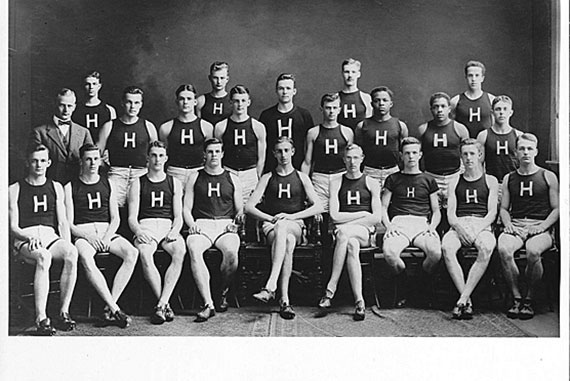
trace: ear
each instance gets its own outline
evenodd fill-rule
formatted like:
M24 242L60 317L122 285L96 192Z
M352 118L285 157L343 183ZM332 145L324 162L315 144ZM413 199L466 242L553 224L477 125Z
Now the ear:
M420 160L423 156L423 151L419 151L419 158Z
M296 95L297 93L297 89L295 88L293 88L293 95Z
M47 165L46 167L49 168L50 167L52 163L51 159L48 158Z

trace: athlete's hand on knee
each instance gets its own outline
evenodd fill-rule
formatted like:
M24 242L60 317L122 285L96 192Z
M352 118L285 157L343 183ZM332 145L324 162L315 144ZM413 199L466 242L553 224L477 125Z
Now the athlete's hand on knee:
M401 234L394 225L390 224L387 227L385 235L385 238L390 238L400 236Z
M515 231L514 227L512 223L509 223L504 225L504 228L503 232L507 234L515 235Z
M232 222L233 223L228 224L225 228L225 232L233 233L237 233L238 229L238 225Z
M111 238L109 237L105 237L101 239L102 249L102 251L109 251L111 240Z
M193 223L188 226L188 231L190 235L200 234L201 232L201 231L197 224Z
M150 244L152 241L152 236L147 233L148 232L142 231L139 235L138 234L136 238L140 243L145 244Z
M271 222L275 224L277 221L285 219L291 219L289 214L285 213L278 213L277 216L276 214Z
M543 233L546 229L541 225L543 224L535 224L537 225L533 225L528 228L528 235L531 236Z
M165 236L164 240L167 242L172 242L176 240L177 238L177 233L172 231L169 231L167 235Z
M29 236L27 240L29 244L29 250L32 251L37 250L42 247L42 245L41 240L37 237L33 236Z

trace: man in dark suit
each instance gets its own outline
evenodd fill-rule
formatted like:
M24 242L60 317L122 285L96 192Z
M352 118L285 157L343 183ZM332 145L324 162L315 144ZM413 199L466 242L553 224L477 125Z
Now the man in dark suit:
M36 127L32 132L30 143L32 146L42 144L48 147L52 164L48 169L47 176L52 179L64 184L79 174L79 148L87 143L94 144L88 129L70 121L76 106L76 97L74 91L64 88L59 91L57 96L55 113L51 120L46 124Z

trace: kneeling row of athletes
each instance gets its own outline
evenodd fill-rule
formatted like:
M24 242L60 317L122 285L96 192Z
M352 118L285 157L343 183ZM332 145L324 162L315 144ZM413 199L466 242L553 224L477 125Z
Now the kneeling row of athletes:
M148 151L148 173L134 182L129 191L129 225L135 235L134 246L115 233L119 224L118 210L110 183L98 174L100 154L96 146L86 144L81 150L81 175L65 186L67 217L63 211L63 191L58 183L46 180L45 173L50 164L47 148L36 146L28 156L29 176L10 187L10 224L17 252L27 261L36 265L35 283L36 321L40 334L54 334L55 330L46 314L49 266L52 257L65 259L62 277L62 307L56 323L64 330L73 329L75 323L69 315L68 309L76 278L77 251L85 267L89 279L106 303L103 322L127 327L132 319L122 312L116 302L130 279L139 253L145 275L158 301L150 321L158 325L175 317L168 302L179 277L186 248L180 234L183 218L189 228L187 242L194 279L205 303L196 320L204 321L228 308L227 293L237 266L239 243L237 227L242 215L242 200L239 180L220 166L224 148L219 140L211 139L205 143L205 167L191 175L184 193L180 183L165 173L164 166L168 158L162 142L151 142ZM348 146L344 155L347 172L330 183L330 215L336 226L336 240L331 278L319 306L324 309L330 307L345 260L356 303L354 319L363 320L365 315L359 256L360 247L373 245L375 228L382 221L387 228L383 248L388 263L397 274L404 274L404 264L399 255L409 245L417 246L427 255L422 267L428 274L433 272L441 257L441 245L435 229L441 218L437 195L438 185L432 177L420 171L421 145L415 138L405 138L401 147L404 170L388 177L381 203L379 183L360 172L363 159L362 148L353 144ZM292 167L294 145L290 139L283 137L276 142L274 152L278 165L274 171L263 176L245 207L246 212L261 220L272 249L272 268L266 286L253 297L265 302L273 299L278 288L280 295L280 316L288 320L296 316L288 300L288 283L292 268L292 254L296 244L302 241L303 219L321 213L323 209L308 177ZM476 140L464 141L460 151L467 171L452 185L448 213L452 230L443 238L443 250L450 273L461 295L453 313L455 318L471 318L472 312L469 296L485 270L496 241L489 228L495 219L498 187L496 178L484 174L481 164L482 148ZM541 277L540 254L553 244L551 236L545 233L558 218L558 191L555 175L535 166L536 137L526 133L517 146L529 160L521 160L521 170L513 176L533 176L528 186L520 183L520 195L523 199L526 191L531 203L538 202L531 212L541 212L530 223L526 215L511 222L508 214L510 185L516 181L506 181L503 199L505 234L502 255L515 300L508 316L531 317L532 286L523 305L516 284L516 266L511 265L513 254L527 239L531 284ZM215 307L209 287L209 274L201 254L213 245L222 252L222 291ZM97 251L108 251L124 259L109 290L93 259ZM466 282L454 256L461 245L474 245L480 252ZM173 257L162 284L152 257L159 244ZM528 206L529 200L520 200L512 199L512 208ZM75 247L69 244L70 229L75 241ZM55 234L56 227L63 240ZM533 192L533 180L538 186Z

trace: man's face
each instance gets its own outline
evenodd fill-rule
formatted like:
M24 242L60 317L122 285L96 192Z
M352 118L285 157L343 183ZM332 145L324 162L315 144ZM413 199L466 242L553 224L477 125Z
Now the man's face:
M482 68L473 66L467 69L466 76L466 80L468 85L470 89L477 89L481 88L481 84L484 82L485 76L483 75Z
M344 157L344 161L347 171L353 173L359 171L364 158L362 152L358 149L352 149L345 153Z
M229 77L227 69L220 69L222 70L213 71L208 77L210 81L213 90L221 91L225 89L227 84L229 80Z
M393 103L389 94L385 91L381 91L375 93L372 99L372 105L375 112L380 115L385 115L389 114L392 107Z
M289 164L295 152L295 150L289 142L283 142L276 145L273 152L276 159L278 163L283 166Z
M234 94L231 99L232 110L235 114L239 115L246 114L248 110L249 105L251 104L251 100L250 99L249 94Z
M85 151L83 156L80 161L81 173L86 174L97 174L99 169L100 163L100 155L99 150L93 150L91 151Z
M212 144L208 145L205 151L205 157L206 165L211 166L209 167L216 166L220 166L221 164L222 159L224 155L222 148L222 145L217 143L218 144Z
M74 110L76 106L76 97L72 94L67 94L69 95L58 96L56 106L56 116L60 119L66 121L70 120Z
M530 164L534 163L535 158L538 153L537 145L533 142L525 139L519 139L517 144L516 155L520 163L523 164L523 163Z
M156 171L160 171L164 170L164 166L168 158L165 148L157 147L152 147L148 154L148 161L149 169L152 169Z
M411 168L419 165L419 161L422 157L421 146L418 144L406 144L402 149L402 154L401 152L403 162L405 167Z
M356 86L359 79L361 75L360 70L357 65L353 64L348 64L343 67L342 73L345 85L348 86Z
M132 94L128 93L124 95L123 103L123 107L126 115L133 117L138 116L143 104L142 94Z
M434 100L430 109L434 119L437 121L444 121L449 118L450 108L449 103L446 98L441 97Z
M461 159L465 167L466 168L471 169L479 167L482 161L482 156L484 155L480 151L475 144L468 144L470 145L465 145L461 147Z
M98 94L102 86L99 79L97 78L91 77L87 77L86 79L85 77L84 85L85 93L89 98L98 97Z
M289 79L278 81L276 90L278 96L279 102L283 104L292 102L294 96L297 92L294 81Z
M49 155L47 149L42 151L37 151L30 154L27 161L27 166L30 174L36 177L45 176L47 169L51 164L51 160L49 159Z
M189 113L193 111L197 103L196 99L196 95L191 91L185 90L180 92L178 96L176 101L180 112L185 113Z
M496 121L501 124L506 123L508 122L513 113L512 107L510 103L502 101L498 101L493 108L493 114Z
M329 102L325 102L322 107L323 115L324 120L329 121L336 121L339 113L340 111L340 100L334 100L336 101Z

